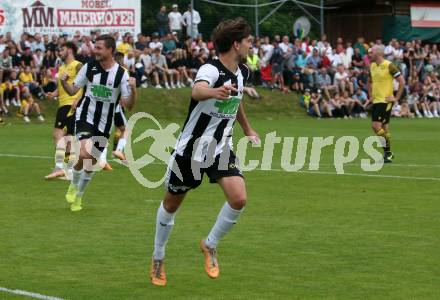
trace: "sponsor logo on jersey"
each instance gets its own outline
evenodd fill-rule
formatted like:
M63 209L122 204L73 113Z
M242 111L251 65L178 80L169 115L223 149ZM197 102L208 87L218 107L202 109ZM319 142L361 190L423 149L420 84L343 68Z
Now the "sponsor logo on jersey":
M92 85L91 88L91 93L92 93L94 97L99 98L95 100L98 100L106 102L110 101L112 96L113 90L103 85Z
M240 103L240 98L236 97L233 97L229 99L224 101L217 101L214 106L218 108L218 112L221 114L225 114L234 115L236 114Z

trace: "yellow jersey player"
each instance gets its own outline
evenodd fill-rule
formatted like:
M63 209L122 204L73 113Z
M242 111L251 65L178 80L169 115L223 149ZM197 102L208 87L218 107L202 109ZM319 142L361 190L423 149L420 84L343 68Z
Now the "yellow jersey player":
M373 102L372 113L372 128L376 135L383 137L385 139L386 143L384 147L384 163L390 163L394 157L393 153L391 151L389 123L393 104L400 99L404 90L405 81L399 69L389 61L384 59L384 48L381 46L374 46L371 51L372 63L370 67L370 74L371 80L369 88L370 96ZM398 90L395 96L394 95L393 80L397 80L399 84Z
M45 176L45 179L52 179L65 176L70 177L64 170L63 163L65 160L69 162L73 161L72 156L75 154L71 152L72 146L63 139L66 135L73 136L74 134L75 110L78 102L82 96L84 90L80 89L75 95L71 96L67 93L60 82L60 74L68 74L69 78L68 81L71 85L83 65L75 59L77 48L75 44L71 42L65 42L60 49L60 56L64 63L59 67L58 85L57 90L51 93L47 93L47 98L52 99L58 96L59 106L57 112L53 133L53 137L56 148L55 155L55 168L49 175Z

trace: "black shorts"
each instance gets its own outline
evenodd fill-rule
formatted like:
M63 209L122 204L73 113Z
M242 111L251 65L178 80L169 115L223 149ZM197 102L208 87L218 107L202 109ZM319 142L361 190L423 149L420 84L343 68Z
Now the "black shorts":
M372 121L375 122L380 122L383 124L388 124L390 120L393 103L374 103L372 107Z
M66 105L58 108L56 115L56 117L54 127L59 129L63 129L66 128L66 132L69 136L74 134L75 120L75 113L70 111L72 110L70 105Z
M98 159L100 155L107 145L109 136L99 131L97 127L93 125L86 122L77 120L75 123L75 134L78 140L92 139L94 143L93 144L96 149L92 149L91 155L97 159Z
M114 123L116 127L126 126L127 122L124 112L124 110L122 107L121 110L119 112L115 112L114 117Z
M243 178L242 172L237 166L238 163L235 154L230 149L229 158L226 152L222 158L222 154L216 156L214 161L208 168L195 168L194 173L192 169L192 164L199 167L201 163L195 161L189 156L172 155L174 163L172 167L168 166L166 185L169 192L176 195L185 193L191 189L195 189L202 183L203 175L206 173L210 180L210 183L217 183L217 180L224 177L238 176ZM175 172L179 173L178 171L180 171L181 178Z
M431 103L438 101L437 100L435 97L428 95L427 94L426 99Z

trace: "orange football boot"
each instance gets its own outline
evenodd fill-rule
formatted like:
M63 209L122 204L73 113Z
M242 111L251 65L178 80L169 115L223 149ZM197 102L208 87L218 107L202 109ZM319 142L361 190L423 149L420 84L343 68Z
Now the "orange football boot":
M217 259L216 254L216 249L214 249L207 247L204 240L201 240L200 244L200 248L203 254L204 254L205 262L205 270L207 274L210 278L214 279L219 277L219 268Z
M165 286L167 282L166 277L166 275L164 265L164 260L155 260L153 259L152 261L150 273L151 283L154 285L161 286Z

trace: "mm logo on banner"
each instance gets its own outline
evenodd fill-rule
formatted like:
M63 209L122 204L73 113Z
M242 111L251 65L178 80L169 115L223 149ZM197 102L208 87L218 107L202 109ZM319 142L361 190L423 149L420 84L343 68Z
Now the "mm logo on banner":
M23 16L23 25L25 28L30 27L54 27L54 8L45 6L42 2L36 1L29 7L22 8Z

